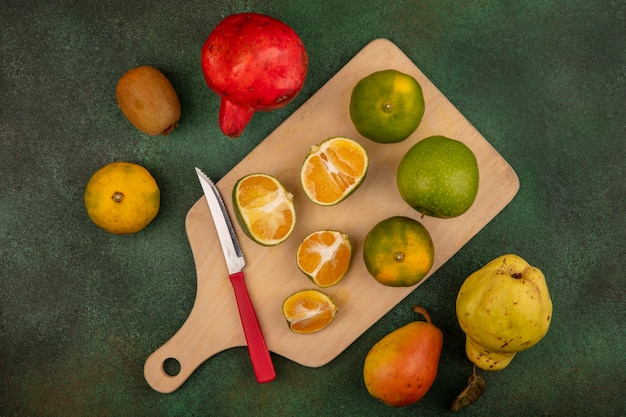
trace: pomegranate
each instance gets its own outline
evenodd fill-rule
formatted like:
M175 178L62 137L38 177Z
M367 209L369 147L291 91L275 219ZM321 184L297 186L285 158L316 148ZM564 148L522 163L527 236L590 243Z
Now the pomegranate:
M201 59L202 68L207 85L221 97L219 116L219 124L223 134L234 138L240 136L256 111L271 111L284 107L294 99L303 87L308 68L308 56L302 41L293 29L277 19L257 13L242 13L228 16L219 23L207 38L202 48Z

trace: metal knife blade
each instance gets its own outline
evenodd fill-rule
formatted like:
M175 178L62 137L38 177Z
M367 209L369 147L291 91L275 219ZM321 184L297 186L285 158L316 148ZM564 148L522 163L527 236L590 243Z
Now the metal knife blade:
M216 227L221 247L225 257L229 273L230 274L242 271L245 265L245 260L234 229L227 210L218 189L210 179L203 171L196 167L195 168Z
M218 235L229 273L229 278L233 288L246 341L257 381L263 383L272 381L276 376L270 354L268 350L252 303L245 284L243 270L245 263L244 257L226 207L217 188L209 178L199 168L195 168L204 192Z

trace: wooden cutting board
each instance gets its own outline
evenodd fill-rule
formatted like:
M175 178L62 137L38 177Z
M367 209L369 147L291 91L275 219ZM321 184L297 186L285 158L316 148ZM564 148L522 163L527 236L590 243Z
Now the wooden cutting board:
M519 188L519 181L513 169L399 48L386 39L376 39L369 44L245 158L217 183L233 219L231 192L235 182L247 173L262 172L276 176L293 195L297 213L296 227L290 239L275 247L262 247L246 237L239 225L235 226L247 263L245 273L247 286L270 351L308 367L319 367L331 361L372 325L417 287L395 288L382 286L369 276L362 259L362 246L366 233L378 222L394 215L404 215L420 220L431 233L435 246L435 261L429 276L451 257L513 199ZM206 201L202 197L191 207L186 219L186 228L197 271L197 293L195 302L187 320L173 337L147 359L144 371L147 382L157 391L167 393L176 390L198 366L215 354L229 348L246 344L226 266ZM425 137L439 134L460 140L469 146L477 157L480 175L479 191L475 203L465 214L453 219L422 218L402 200L395 185L395 175L400 159L411 146ZM323 290L335 300L339 309L334 321L321 332L307 335L291 333L281 313L282 300L296 291L316 287L297 268L295 257L297 246L306 235L318 229L333 229L348 233L354 247L350 270L338 285ZM421 83L426 103L425 115L417 131L405 141L397 144L378 144L359 136L351 122L348 110L351 91L359 80L375 71L392 68L410 74ZM311 146L327 138L339 135L355 138L364 146L370 158L369 172L361 187L347 199L334 207L319 207L308 201L299 184L299 168ZM167 359L179 361L180 373L168 376L163 366Z

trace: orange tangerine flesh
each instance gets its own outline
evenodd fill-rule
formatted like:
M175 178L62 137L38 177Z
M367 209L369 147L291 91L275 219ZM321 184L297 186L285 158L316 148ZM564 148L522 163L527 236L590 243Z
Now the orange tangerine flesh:
M366 175L368 167L368 157L364 148L355 140L343 137L335 137L326 140L319 144L312 146L301 168L300 179L304 192L311 201L319 205L328 206L341 202L359 187Z
M283 304L282 309L283 315L287 321L290 330L296 333L313 333L321 330L330 324L338 310L336 306L329 296L320 291L311 289L297 292L286 298Z
M338 283L343 277L348 269L351 258L351 244L347 234L337 231L323 230L314 232L305 238L298 247L297 254L297 264L301 271L305 274L317 285L322 288L332 286Z
M243 230L251 239L260 244L267 246L277 245L287 239L295 227L296 215L292 196L275 177L267 174L250 174L238 180L233 189L233 201L237 218Z

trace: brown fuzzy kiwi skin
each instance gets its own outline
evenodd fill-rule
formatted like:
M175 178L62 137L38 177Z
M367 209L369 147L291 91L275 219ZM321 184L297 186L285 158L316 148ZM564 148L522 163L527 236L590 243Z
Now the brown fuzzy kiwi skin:
M153 67L145 65L131 69L122 76L117 84L116 95L118 106L132 125L142 132L150 136L167 135L177 127L181 116L181 109L178 97L171 83L163 73Z

